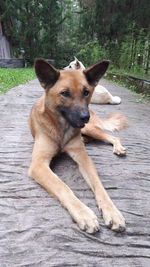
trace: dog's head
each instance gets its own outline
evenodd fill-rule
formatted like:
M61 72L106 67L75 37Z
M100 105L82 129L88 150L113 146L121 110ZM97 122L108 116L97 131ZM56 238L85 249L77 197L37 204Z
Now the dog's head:
M70 63L66 68L65 66L64 70L69 70L73 69L74 70L78 70L82 71L86 69L85 68L81 61L80 61L75 57L74 56L74 61L70 62Z
M74 70L62 70L60 71L56 69L51 65L42 59L37 59L35 62L35 70L38 78L42 86L45 90L46 95L45 99L45 103L46 107L54 113L61 114L70 125L75 128L82 128L88 122L90 117L88 107L94 88L107 69L109 64L109 60L104 60L96 64L81 72Z

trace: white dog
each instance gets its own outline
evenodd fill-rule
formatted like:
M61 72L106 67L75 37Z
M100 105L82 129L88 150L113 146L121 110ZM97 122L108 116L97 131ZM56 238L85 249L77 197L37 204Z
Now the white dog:
M117 96L112 96L108 90L103 86L98 84L95 88L93 95L91 99L91 103L98 104L120 104L121 102L121 98ZM73 61L66 67L63 69L71 69L83 71L85 68L83 64L75 57L74 56L75 60Z

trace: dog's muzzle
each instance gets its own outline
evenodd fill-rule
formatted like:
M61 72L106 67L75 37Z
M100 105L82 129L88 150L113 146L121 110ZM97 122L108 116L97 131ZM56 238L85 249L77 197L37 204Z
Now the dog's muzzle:
M59 106L59 110L64 118L65 118L72 127L77 128L83 128L87 122L88 122L90 118L90 114L88 110L88 108L81 108L77 106L73 107L63 106Z
M87 123L89 121L90 115L88 110L82 110L80 113L80 119L83 123Z

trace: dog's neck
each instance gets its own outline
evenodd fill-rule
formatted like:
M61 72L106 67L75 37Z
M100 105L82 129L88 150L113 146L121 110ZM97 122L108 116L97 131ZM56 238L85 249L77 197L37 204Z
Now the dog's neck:
M76 136L80 133L80 129L76 128L74 128L67 122L65 118L61 117L60 116L58 122L60 126L61 139L61 143L62 149L66 143L67 144L69 140Z

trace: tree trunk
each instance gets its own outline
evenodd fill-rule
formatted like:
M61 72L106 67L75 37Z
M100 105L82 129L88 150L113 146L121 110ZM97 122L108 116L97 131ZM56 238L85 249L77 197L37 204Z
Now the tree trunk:
M148 40L148 44L147 53L147 57L145 70L145 74L148 74L150 66L150 40Z
M3 33L2 24L0 21L0 58L3 59L11 58L11 54L10 45L5 35Z

